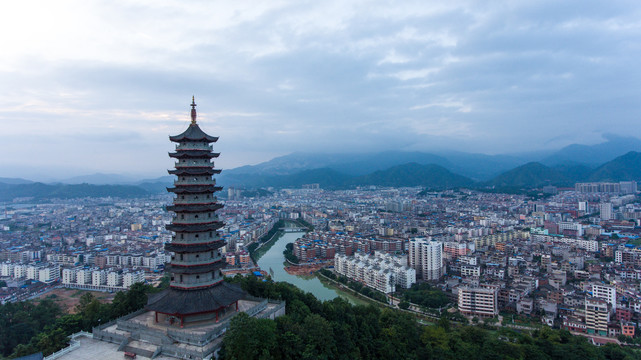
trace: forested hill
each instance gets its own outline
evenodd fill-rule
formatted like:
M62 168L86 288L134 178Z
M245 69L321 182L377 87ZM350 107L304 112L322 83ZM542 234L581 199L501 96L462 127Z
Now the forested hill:
M407 359L411 360L428 359L460 360L493 359L624 360L641 359L641 354L637 349L610 344L600 347L589 344L586 338L572 335L567 331L544 328L531 332L518 332L504 328L485 329L480 326L462 326L451 322L449 312L434 325L421 324L410 314L397 310L372 306L354 306L340 298L323 302L288 283L264 281L253 276L245 277L239 275L229 281L238 283L253 296L287 301L286 314L274 320L253 318L242 313L233 318L224 338L219 358L224 360L257 359L273 360L324 359L354 360L365 359ZM37 304L30 301L0 305L0 358L8 356L12 358L43 352L45 356L67 346L69 335L140 309L147 303L147 293L161 290L138 283L125 293L117 293L112 303L104 305L87 292L82 296L74 314L62 314L60 308L49 298Z
M18 184L12 184L0 183L0 201L11 201L16 198L32 198L36 200L50 199L55 198L64 199L88 197L119 197L124 198L139 197L151 194L141 187L130 185L102 185L80 184L75 185L61 184L46 184L40 183Z
M588 343L587 338L571 335L568 331L545 328L530 333L513 331L509 329L488 330L478 326L454 326L446 316L435 325L420 325L413 316L400 311L369 306L353 306L341 298L323 302L287 283L264 282L252 277L245 278L237 277L233 281L239 281L250 294L261 297L287 300L287 314L274 320L252 318L241 313L231 321L231 326L226 333L220 355L222 360L241 359L339 359L343 360L374 359L388 360L393 359L443 359L448 360L499 359L542 359L574 360L597 359L605 360L624 359L641 359L641 354L636 350L611 344L599 348Z

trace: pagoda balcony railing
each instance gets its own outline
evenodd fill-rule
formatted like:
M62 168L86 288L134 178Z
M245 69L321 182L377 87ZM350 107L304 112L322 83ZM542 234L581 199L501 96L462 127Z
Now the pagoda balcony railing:
M186 280L181 282L170 282L170 286L179 287L203 287L207 286L212 285L221 281L223 279L221 278L214 278L216 279L212 279L205 281L203 281L199 279L190 280Z
M179 225L189 225L193 224L198 225L210 223L215 222L220 220L218 217L214 216L210 218L205 217L197 219L192 218L188 219L180 219L175 217L172 222L172 224Z
M186 162L175 162L174 164L175 168L179 168L200 167L205 167L209 168L214 166L214 163L210 161L211 162L200 162L200 163L192 161L188 161Z
M204 145L196 143L197 144L185 143L184 144L180 144L176 146L176 150L208 150L213 151L213 146L211 145Z
M223 257L222 252L218 251L216 251L216 253L212 259L216 259L218 258L223 259ZM171 259L172 260L167 263L175 264L176 259L174 258L177 256L173 255Z
M210 258L202 260L196 261L183 261L175 259L172 259L171 265L175 266L193 266L204 265L215 264L221 261L222 260L224 260L222 256L215 256Z
M216 236L213 238L208 238L204 240L199 238L185 239L176 239L176 235L172 235L172 243L175 243L183 245L195 245L212 242L220 241L221 239L217 234L213 234ZM223 246L225 245L221 245L221 247Z
M184 200L179 197L175 198L174 199L174 205L191 205L208 204L219 201L217 197L214 196L209 199L204 198L204 199L195 200L185 199Z
M174 186L185 185L215 185L216 181L213 179L211 180L178 180L174 181Z

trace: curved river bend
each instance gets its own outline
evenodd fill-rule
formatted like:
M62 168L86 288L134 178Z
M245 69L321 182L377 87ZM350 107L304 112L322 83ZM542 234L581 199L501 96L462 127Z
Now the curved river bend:
M270 273L274 281L282 281L290 283L307 292L311 293L321 301L330 300L340 296L353 303L362 303L355 299L324 284L315 276L304 277L288 274L284 269L284 265L285 259L283 253L287 243L292 243L306 233L302 232L294 232L292 233L286 233L278 239L268 251L258 259L257 265L262 269Z

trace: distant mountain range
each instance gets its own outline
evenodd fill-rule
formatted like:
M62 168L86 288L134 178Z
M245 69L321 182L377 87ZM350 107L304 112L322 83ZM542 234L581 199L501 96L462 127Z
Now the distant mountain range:
M276 188L299 187L304 184L317 183L328 189L341 189L364 185L399 187L404 186L419 186L432 189L467 187L492 188L534 188L547 185L572 186L575 182L588 181L608 181L641 180L641 141L634 138L609 137L607 142L591 146L581 145L570 145L552 154L487 155L456 152L434 154L430 153L391 151L373 154L314 154L296 153L276 158L257 165L226 170L216 179L220 185L250 188L272 187ZM114 174L95 174L65 179L64 183L44 184L18 178L0 178L0 201L7 201L17 197L51 198L56 197L64 198L88 196L140 196L166 193L166 188L173 183L173 176L165 176L153 179L137 180L130 177ZM594 161L617 154L598 164ZM630 147L640 151L629 151Z
M454 173L468 177L476 181L489 181L498 175L522 165L532 162L538 162L547 166L578 166L592 168L632 151L641 151L641 140L635 138L606 135L607 141L594 145L583 145L573 144L554 152L541 152L506 155L492 155L458 152L441 152L435 153L388 151L379 153L359 154L350 153L334 154L295 153L275 158L260 164L225 170L219 178L221 184L232 185L250 184L255 176L291 175L308 170L327 168L346 175L355 176L366 175L379 170L384 170L394 166L410 163L439 165Z
M574 144L567 146L540 160L541 163L547 165L570 164L570 163L588 165L586 166L595 167L631 151L641 152L641 140L633 137L623 137L605 134L607 141L593 145L586 145Z
M384 170L377 170L365 175L351 175L328 167L301 171L287 175L235 174L225 177L221 176L221 183L230 186L263 187L271 186L276 188L299 187L304 184L317 183L324 188L346 188L362 185L371 185L396 187L409 186L419 186L436 189L464 187L523 188L534 188L550 185L565 187L572 186L575 182L594 181L612 181L641 180L641 152L630 152L596 168L574 163L547 166L538 162L527 163L501 173L487 181L474 181L468 177L453 172L442 166L435 164L424 165L414 162L390 167Z
M0 183L0 201L11 201L17 198L29 198L38 201L55 198L63 199L89 197L114 197L127 198L140 197L148 195L151 193L140 187L131 185L102 185L80 184L75 185L63 184L45 184L41 183L13 184Z

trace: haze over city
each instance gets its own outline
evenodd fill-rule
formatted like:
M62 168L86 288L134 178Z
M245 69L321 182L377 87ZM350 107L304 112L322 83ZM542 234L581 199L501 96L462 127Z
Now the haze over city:
M557 149L572 143L596 144L611 134L641 137L637 124L640 88L641 5L634 1L586 2L582 1L494 2L450 1L446 3L417 1L399 3L346 1L190 2L169 1L133 2L28 1L3 3L0 9L0 44L3 54L0 60L0 136L6 155L0 159L1 176L41 177L44 172L52 178L99 172L160 176L173 163L165 154L172 148L166 136L182 132L188 126L190 97L195 94L200 123L207 132L221 137L215 148L223 154L216 166L226 169L259 162L293 152L371 152L387 150L431 151L444 149L495 154Z

